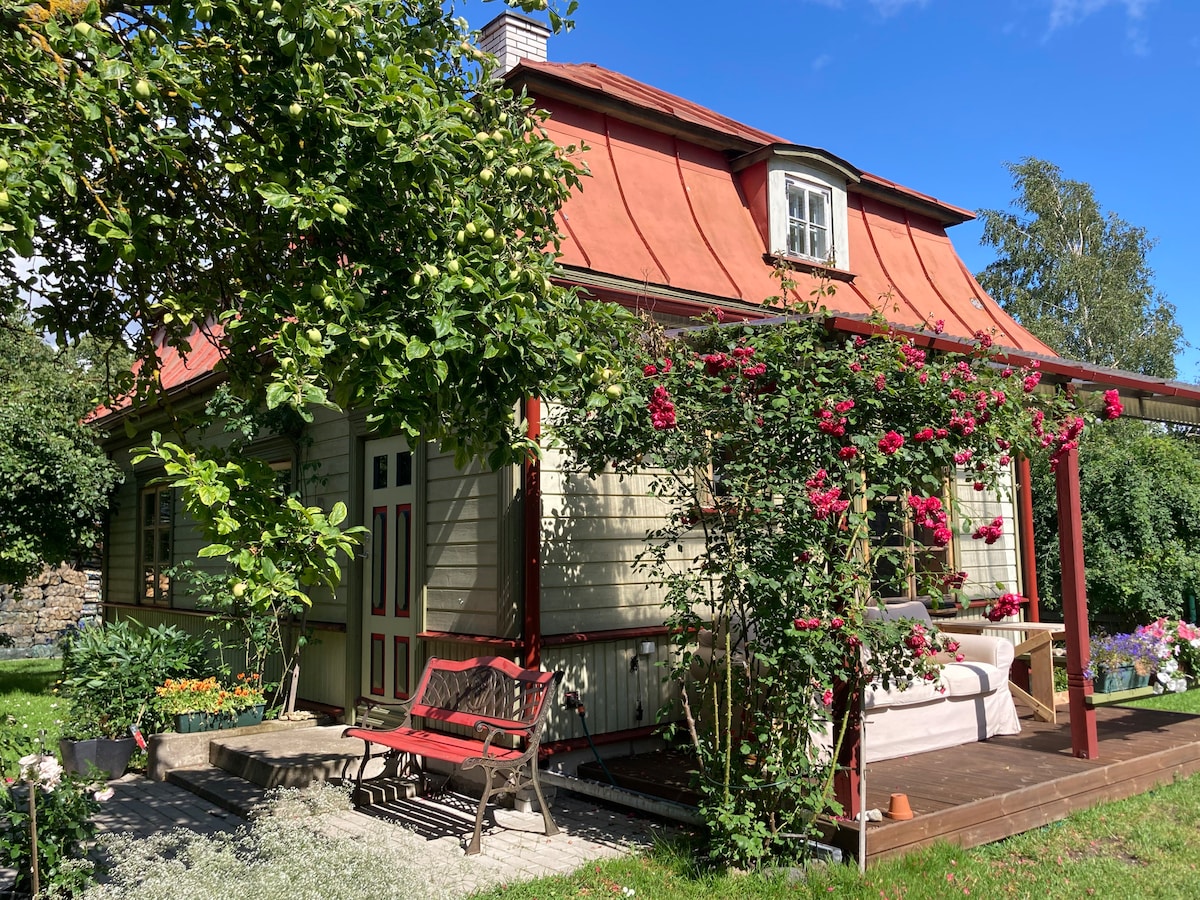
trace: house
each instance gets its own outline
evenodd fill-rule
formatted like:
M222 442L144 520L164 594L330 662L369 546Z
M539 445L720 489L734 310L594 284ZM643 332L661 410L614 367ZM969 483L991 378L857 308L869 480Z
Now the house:
M1194 421L1198 393L1125 373L1109 373L1064 361L1005 314L979 287L956 254L946 232L973 213L869 173L822 149L786 141L596 65L546 62L544 27L506 12L484 30L484 47L511 64L503 77L549 112L548 133L563 144L585 144L591 176L561 212L563 282L674 323L715 307L752 320L777 314L763 299L780 292L772 273L780 262L792 267L799 298L828 283L833 326L851 332L867 329L864 318L878 306L898 328L944 322L943 342L988 333L1014 360L1042 360L1048 381L1120 388L1132 413L1176 421ZM317 598L310 618L318 640L307 649L299 693L310 702L345 710L360 696L404 697L428 656L458 658L497 653L566 673L566 682L588 701L590 729L600 743L624 743L648 736L666 689L645 663L664 657L668 643L657 593L630 565L663 511L638 478L587 480L566 472L560 455L493 472L475 464L460 470L440 448L368 433L363 413L337 415L318 409L303 451L281 436L257 447L282 469L319 464L322 481L311 501L326 507L343 500L371 535L336 596ZM165 576L168 566L195 555L201 544L168 488L152 483L156 472L128 462L151 422L132 423L130 410L117 408L99 419L116 434L108 448L132 473L121 490L105 541L105 606L109 615L200 629L205 615ZM993 596L996 581L1029 595L1033 590L1029 521L1015 507L1020 491L983 499L961 477L950 485L958 512L980 520L1003 514L1006 531L994 545L958 541L953 566L972 572L969 595ZM215 347L199 340L188 357L164 355L162 385L183 402L207 392L217 379ZM551 750L580 746L575 717L558 710L546 738ZM1076 627L1073 676L1082 697L1081 645ZM531 397L524 414L537 434L541 404ZM131 439L112 425L133 424Z

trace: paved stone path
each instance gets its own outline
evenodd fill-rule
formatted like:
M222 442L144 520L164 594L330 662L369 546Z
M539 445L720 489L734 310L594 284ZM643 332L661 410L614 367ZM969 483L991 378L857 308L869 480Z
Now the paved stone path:
M432 801L416 798L385 801L364 811L346 810L322 816L322 831L352 836L383 830L391 835L384 844L411 851L414 834L425 840L431 867L455 871L464 895L488 885L568 873L591 861L649 847L656 837L678 833L673 827L597 805L585 798L560 794L551 805L560 834L547 838L544 834L541 813L496 809L497 828L485 822L481 854L466 858L463 846L474 825L475 800L452 792ZM236 829L247 821L173 784L148 780L142 776L128 775L111 783L115 796L106 802L97 818L101 832L143 835L179 827L205 833Z

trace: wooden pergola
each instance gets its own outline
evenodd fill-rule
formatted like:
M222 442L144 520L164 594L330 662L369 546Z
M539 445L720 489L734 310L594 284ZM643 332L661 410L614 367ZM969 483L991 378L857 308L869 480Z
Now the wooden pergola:
M1055 477L1062 583L1063 629L1065 633L1071 751L1076 758L1095 760L1100 756L1096 711L1089 699L1093 692L1092 681L1084 676L1090 661L1090 638L1084 562L1078 449L1070 449L1060 458ZM1064 359L1002 348L995 362L1016 367L1036 366L1043 376L1039 390L1068 391L1084 406L1092 405L1105 391L1118 390L1124 409L1123 416L1185 426L1200 426L1200 385L1186 384ZM1032 495L1028 460L1018 460L1018 492L1023 591L1030 597L1029 620L1039 621L1032 530ZM859 813L859 734L856 728L843 742L835 788L839 801L851 816ZM893 326L894 330L931 349L963 352L971 343L955 337ZM856 316L832 316L827 320L830 330L865 335L876 331L879 327Z

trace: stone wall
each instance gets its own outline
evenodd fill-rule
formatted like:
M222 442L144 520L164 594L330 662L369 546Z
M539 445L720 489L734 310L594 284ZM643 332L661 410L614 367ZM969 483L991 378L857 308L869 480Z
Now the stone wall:
M9 585L0 585L0 634L11 636L12 647L0 647L0 658L8 658L57 655L56 641L66 628L100 619L100 574L98 568L79 568L63 565L56 568L46 568L41 575L31 580L19 592Z

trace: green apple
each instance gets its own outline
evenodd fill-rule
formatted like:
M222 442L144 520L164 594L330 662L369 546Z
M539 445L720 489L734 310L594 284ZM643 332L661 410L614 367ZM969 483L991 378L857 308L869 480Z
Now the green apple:
M315 328L309 328L306 332L306 337L310 343L316 345L322 343L322 334L320 330L314 327Z

